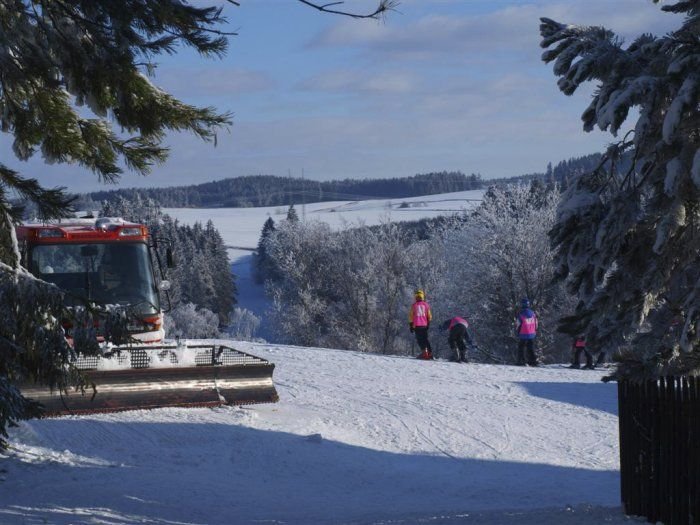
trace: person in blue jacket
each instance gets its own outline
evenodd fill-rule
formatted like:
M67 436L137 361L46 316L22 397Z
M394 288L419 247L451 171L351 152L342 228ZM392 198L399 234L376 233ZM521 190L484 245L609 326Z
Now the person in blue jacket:
M516 363L519 367L526 365L525 354L525 349L527 349L527 364L530 366L539 366L534 351L534 345L537 333L538 325L538 321L536 313L530 307L530 300L524 297L521 302L521 309L517 317L517 333L519 341L518 348L518 355Z

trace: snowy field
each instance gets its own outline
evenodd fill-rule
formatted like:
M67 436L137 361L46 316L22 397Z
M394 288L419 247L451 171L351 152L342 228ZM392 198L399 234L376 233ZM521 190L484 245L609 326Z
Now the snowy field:
M163 211L183 224L205 223L210 219L224 239L236 279L238 306L249 310L265 321L265 311L271 306L264 294L263 287L255 283L251 275L252 253L257 247L264 222L271 216L276 223L286 218L288 206L249 208L168 208ZM460 192L387 200L340 201L334 202L311 203L303 206L299 203L294 206L301 219L323 221L336 229L346 224L356 224L376 225L383 221L410 221L452 214L475 208L481 201L484 190L473 190ZM263 323L260 337L270 338Z
M382 220L407 221L449 215L473 208L481 201L484 190L473 190L460 192L387 200L338 201L330 202L310 203L303 206L300 202L294 205L300 219L317 220L327 223L333 227L341 227L344 223L354 224L363 223L369 225L379 224ZM219 231L227 245L234 249L254 250L257 246L264 222L270 217L276 222L286 218L289 206L275 206L273 207L227 208L165 208L164 212L185 224L191 224L211 220Z
M562 367L529 368L422 361L344 351L228 342L232 345L276 362L275 381L281 399L278 404L208 409L167 409L30 421L11 431L12 448L0 460L0 523L5 524L270 524L565 524L630 523L620 508L615 384L600 383L601 371L568 370Z

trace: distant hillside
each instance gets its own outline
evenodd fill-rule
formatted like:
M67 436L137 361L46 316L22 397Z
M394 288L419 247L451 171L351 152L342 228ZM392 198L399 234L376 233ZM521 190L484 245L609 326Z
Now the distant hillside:
M549 162L546 171L526 174L508 178L485 180L478 174L465 175L461 172L435 172L391 179L348 179L333 181L314 181L300 178L260 175L229 178L195 185L158 188L133 188L96 192L79 196L77 206L83 209L95 209L94 202L112 202L121 197L132 200L137 196L152 199L164 208L189 208L248 207L274 206L342 200L394 199L478 189L491 185L537 180L549 183L557 182L564 188L574 174L594 169L602 159L598 153L561 161L554 166Z
M120 197L131 199L137 194L144 198L151 198L164 207L199 207L204 208L227 207L255 207L297 204L305 202L319 202L337 200L363 200L375 198L400 198L478 189L482 188L483 182L479 174L466 175L460 172L437 172L400 178L327 181L312 181L298 178L263 175L230 178L196 185L164 188L134 188L90 193L86 196L95 201L112 201Z
M591 171L597 167L603 157L600 153L596 153L580 157L576 157L561 161L553 166L550 161L545 172L538 172L526 174L508 178L496 179L488 182L491 184L514 183L522 181L540 180L546 183L557 183L564 187L567 185L572 176L581 173Z

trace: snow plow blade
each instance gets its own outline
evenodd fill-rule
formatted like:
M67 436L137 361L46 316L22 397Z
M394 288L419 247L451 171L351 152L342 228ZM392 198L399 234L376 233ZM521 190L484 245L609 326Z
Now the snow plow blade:
M183 348L172 346L146 346L121 349L109 357L80 356L75 364L85 375L89 384L94 384L95 388L87 387L84 392L78 390L63 393L36 386L21 389L23 396L42 403L46 417L168 407L195 407L225 405L241 405L276 402L279 398L272 380L274 365L264 359L221 345L200 345Z

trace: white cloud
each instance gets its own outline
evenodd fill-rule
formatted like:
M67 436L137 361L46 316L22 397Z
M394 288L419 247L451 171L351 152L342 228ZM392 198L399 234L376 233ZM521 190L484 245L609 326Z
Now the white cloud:
M370 72L358 69L354 70L338 70L325 72L312 77L299 84L300 89L308 91L347 92L353 93L398 94L411 92L414 88L416 81L415 75L401 72Z
M193 103L232 106L237 118L229 133L221 133L217 149L186 134L169 136L172 154L168 164L157 167L148 179L124 175L120 186L154 186L195 183L232 176L261 173L286 174L288 169L305 168L310 177L325 178L396 176L443 169L458 169L490 176L514 175L544 169L547 162L598 151L613 137L599 132L584 134L580 119L593 86L586 86L583 92L568 98L559 92L551 68L540 61L538 18L544 15L562 22L606 26L629 38L645 31L663 33L678 25L678 18L661 12L650 0L524 1L501 2L405 0L400 13L391 13L385 24L336 18L318 18L334 25L313 39L306 54L292 54L288 62L284 50L275 51L277 60L266 61L249 51L248 68L225 68L224 63L194 67L175 60L160 68L154 81L176 96ZM45 167L36 159L25 164L13 163L26 175L40 174L46 184L95 185L96 176L74 167ZM292 39L292 27L286 41L291 49L309 36L301 31ZM0 157L10 149L0 136ZM472 5L491 12L470 15ZM251 40L249 50L259 44Z
M177 67L173 65L160 67L153 82L178 97L203 96L225 96L271 90L277 85L268 73L237 68L187 67Z
M522 3L504 7L488 13L469 15L433 14L405 23L399 14L392 15L385 25L359 24L344 20L325 30L310 41L309 47L356 47L370 54L388 54L409 59L428 59L448 53L477 53L502 50L513 52L537 50L540 38L538 32L539 18L545 16L562 22L583 25L604 25L629 40L642 32L662 34L679 25L680 17L661 12L659 6L642 0L589 0L585 2L555 2L543 1Z

